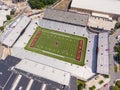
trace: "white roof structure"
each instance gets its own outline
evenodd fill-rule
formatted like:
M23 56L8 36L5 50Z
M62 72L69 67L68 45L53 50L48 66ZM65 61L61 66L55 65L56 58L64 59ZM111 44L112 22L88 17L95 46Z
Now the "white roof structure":
M108 40L108 33L106 32L102 33L99 33L98 46L98 51L97 64L97 73L105 74L109 74L109 53Z
M74 8L79 8L89 10L95 11L108 13L112 14L116 14L120 15L120 0L72 0L71 7Z
M24 30L29 23L30 22L30 18L27 18L29 17L22 15L24 16L20 16L11 26L6 29L7 31L11 31L10 30L12 31L6 36L5 34L6 37L3 36L4 38L2 42L4 44L10 47L12 47L12 46L18 38L23 30ZM5 32L6 32L6 31L5 30ZM4 33L3 32L3 34L4 34Z
M15 67L15 68L20 69L24 71L26 71L36 75L40 76L44 78L46 78L53 81L57 82L61 84L69 86L70 78L70 76L71 78L70 73L60 70L47 66L42 64L38 63L25 59L24 59L19 62L21 63L18 63Z

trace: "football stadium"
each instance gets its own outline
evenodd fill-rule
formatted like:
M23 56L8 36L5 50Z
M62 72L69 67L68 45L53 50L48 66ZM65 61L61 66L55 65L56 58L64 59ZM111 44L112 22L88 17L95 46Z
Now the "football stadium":
M109 31L115 27L116 20L120 19L120 12L118 7L120 2L116 1L113 5L113 0L109 2L106 0L102 0L98 1L92 0L96 2L93 6L93 3L87 0L58 0L58 1L44 10L39 12L39 17L37 17L36 12L29 15L25 13L15 18L13 22L12 22L5 28L0 37L0 42L5 49L3 51L7 55L1 55L3 56L0 60L0 73L1 71L0 80L0 90L16 90L20 89L29 90L78 90L79 84L81 88L82 86L78 82L78 81L86 83L83 85L85 90L91 89L91 87L96 86L96 90L100 89L102 85L103 86L108 83L110 78L106 79L102 77L110 74L110 52L111 50L109 46L110 42L109 41ZM99 85L99 79L104 80L103 84ZM105 5L107 2L107 6ZM113 6L111 9L111 5ZM103 7L100 6L103 5ZM89 2L89 7L88 5Z
M84 64L85 55L87 42L87 38L83 37L70 34L65 33L52 30L39 27L38 27L32 37L29 42L25 48L28 50L38 53L52 57L68 62L79 65L83 66Z

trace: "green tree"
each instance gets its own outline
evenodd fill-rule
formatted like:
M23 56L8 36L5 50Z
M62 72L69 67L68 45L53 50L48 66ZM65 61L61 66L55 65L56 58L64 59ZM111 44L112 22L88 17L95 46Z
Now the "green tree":
M117 60L120 65L120 46L118 46L116 47L117 53Z
M116 84L120 89L120 81L117 81Z
M104 81L102 80L100 80L99 83L100 84L104 83Z
M13 10L11 10L10 13L10 15L14 15L15 11Z
M50 5L57 1L58 0L28 0L28 2L32 9L40 9L47 5Z
M112 90L120 90L120 87L119 89L116 85L112 87Z
M115 25L115 29L116 29L120 28L120 22L117 22Z
M10 20L11 19L10 15L6 15L7 20Z
M91 90L95 90L96 88L97 87L93 86L89 89Z
M78 90L83 90L84 86L81 84L78 85Z
M1 26L0 29L1 31L4 30L4 26Z

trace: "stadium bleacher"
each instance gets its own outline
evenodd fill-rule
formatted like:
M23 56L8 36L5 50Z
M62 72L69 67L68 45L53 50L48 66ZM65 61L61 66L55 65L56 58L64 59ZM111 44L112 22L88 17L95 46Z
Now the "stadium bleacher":
M57 10L48 8L45 10L45 13L43 17L43 19L45 19L49 20L56 21L69 24L81 26L87 26L89 15L85 14L82 14L73 12L69 12L61 10Z

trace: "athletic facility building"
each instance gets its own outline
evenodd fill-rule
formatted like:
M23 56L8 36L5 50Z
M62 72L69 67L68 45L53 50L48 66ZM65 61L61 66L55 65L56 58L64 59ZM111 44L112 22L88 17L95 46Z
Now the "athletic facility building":
M89 19L88 26L99 29L105 30L109 30L114 29L114 27L117 19L118 20L120 17L120 6L119 8L120 1L118 0L72 0L71 3L69 11L84 13L88 14L89 15Z
M6 27L3 33L0 38L0 40L2 43L3 44L9 47L12 47L17 40L23 33L25 29L29 24L31 20L31 19L24 15L20 15L22 16L17 17L15 21Z
M41 45L36 46L38 42L37 43L36 41L35 49L39 52L31 52L31 50L27 50L25 49L26 45L28 45L30 41L32 41L31 37L32 38L34 38L34 34L36 37L35 31L37 26L36 21L32 21L26 29L24 33L17 41L14 45L11 50L11 54L14 56L21 58L24 58L41 64L55 68L59 70L61 70L65 72L69 72L71 75L76 77L85 81L92 77L95 73L93 73L94 69L95 69L90 60L93 60L93 55L92 47L89 52L91 52L88 56L90 55L92 57L89 57L89 62L87 62L89 66L85 65L81 66L81 65L74 64L69 62L67 62L71 60L66 61L60 60L58 59L60 58L56 58L55 55L58 55L61 57L61 53L60 51L56 54L54 53L54 58L50 56L49 58L48 55L43 54L39 51L37 50L41 49L37 47ZM87 38L89 34L85 26L83 27L76 25L75 25L64 23L52 21L53 20L40 19L39 24L41 28L42 26L41 30L45 31L44 30L44 28L46 28L48 29L46 33L42 32L40 38L42 38L46 39L47 37L42 36L42 34L46 34L49 30L50 33L53 29L55 31L46 35L53 35L49 37L52 37L57 35L58 38L56 38L58 42L55 42L50 44L49 45L50 41L44 42L47 40L41 41L39 43L45 44L46 42L46 45L42 45L42 46L46 46L51 45L48 47L54 47L52 51L52 49L41 50L45 52L43 53L51 54L51 52L55 52L56 52L56 49L54 50L54 48L57 48L57 47L61 48L61 43L62 44L67 44L71 43L71 41L60 42L59 40L60 38L60 40L66 38L64 39L66 40L70 38L68 34L70 34L71 38L72 42L73 41L75 37L79 38L80 37ZM92 41L91 40L98 39L94 37L96 36L96 34L92 34L92 36L88 38L90 40L91 42L92 43L88 43L88 46L87 44L86 49L89 45L92 46L95 44L96 40L92 42ZM66 48L68 47L69 48L69 45L62 45L63 46ZM74 45L73 42L70 46L73 45L76 47L77 44ZM72 60L72 62L74 61L76 62L80 62L76 60ZM51 39L52 41L56 41L55 39ZM93 70L91 70L91 65L93 68ZM85 63L85 58L84 60L84 65ZM59 50L64 50L65 49L61 49ZM75 41L77 40L78 43L78 41L76 38ZM37 30L39 31L40 28ZM64 37L66 37L67 35L67 38ZM72 54L67 54L70 55ZM65 32L66 29L66 33ZM67 50L66 52L68 52Z
M90 79L96 75L96 73L105 74L109 74L109 68L108 47L108 33L101 33L91 32L88 27L89 18L89 14L85 13L72 12L72 11L57 10L52 8L47 8L45 11L44 16L37 21L31 21L28 17L24 16L24 19L18 19L20 23L15 24L15 28L20 25L22 25L20 29L18 28L20 32L16 31L17 29L8 33L4 35L4 32L3 35L7 37L6 38L2 37L1 40L3 44L9 47L11 47L11 55L21 58L22 58L22 61L18 64L16 65L16 69L25 70L26 72L33 73L38 76L40 76L51 80L61 84L64 85L69 86L70 78L70 76L78 77L76 78L79 79L86 81ZM104 57L105 62L102 62L102 61ZM40 69L40 73L36 71ZM23 25L23 22L27 22L24 25ZM21 36L21 31L24 31ZM18 36L14 37L14 35L15 34ZM31 71L32 67L33 69L35 70ZM58 79L58 77L59 73L60 75ZM105 43L101 43L104 42L105 40ZM11 25L14 26L14 24ZM34 68L38 69L36 70ZM14 32L16 33L11 33ZM102 69L105 68L104 70Z
M118 18L120 15L120 9L119 4L120 6L120 1L118 0L72 0L71 7L73 9L79 10L90 14L98 13L98 16L100 12L101 16L103 13L103 17L110 18L111 17L112 18L116 18L114 17Z

